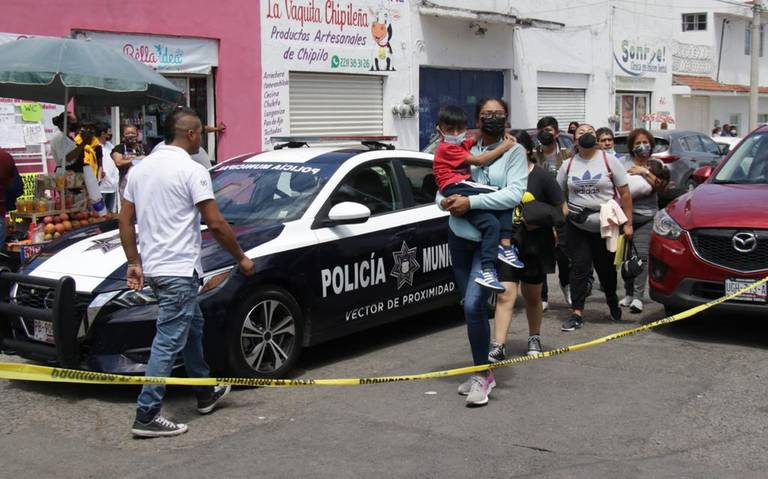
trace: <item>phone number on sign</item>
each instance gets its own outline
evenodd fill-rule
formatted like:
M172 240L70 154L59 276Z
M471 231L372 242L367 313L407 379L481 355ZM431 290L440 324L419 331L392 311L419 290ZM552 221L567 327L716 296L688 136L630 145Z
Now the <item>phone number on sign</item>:
M345 58L334 55L331 59L331 68L370 68L371 64L370 59L360 58Z

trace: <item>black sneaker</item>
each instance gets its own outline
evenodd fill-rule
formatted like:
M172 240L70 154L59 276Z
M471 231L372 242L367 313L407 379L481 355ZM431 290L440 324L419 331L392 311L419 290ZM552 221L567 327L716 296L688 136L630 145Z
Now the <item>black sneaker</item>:
M212 395L206 399L202 399L198 398L197 405L197 411L201 414L207 414L212 412L216 406L231 390L231 385L225 386L215 386Z
M493 363L504 361L506 357L505 345L492 342L490 350L488 356L488 362Z
M610 306L609 307L611 320L615 322L620 322L622 317L622 312L621 308L618 303L617 304Z
M583 324L583 320L580 315L573 314L561 325L561 331L568 332L574 331L574 330L582 328Z
M171 436L179 435L187 432L188 428L186 424L176 423L158 414L148 423L143 423L136 419L133 424L131 431L134 436L147 438Z

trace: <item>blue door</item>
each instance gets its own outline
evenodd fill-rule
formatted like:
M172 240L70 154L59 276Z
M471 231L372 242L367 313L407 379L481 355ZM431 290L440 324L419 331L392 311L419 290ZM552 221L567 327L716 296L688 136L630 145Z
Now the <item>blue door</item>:
M469 118L469 127L474 129L475 125L474 111L476 102L481 98L490 96L502 98L504 91L504 76L502 71L472 70L456 70L426 67L420 67L419 130L420 150L425 147L434 133L439 110L445 104L455 104L464 108Z

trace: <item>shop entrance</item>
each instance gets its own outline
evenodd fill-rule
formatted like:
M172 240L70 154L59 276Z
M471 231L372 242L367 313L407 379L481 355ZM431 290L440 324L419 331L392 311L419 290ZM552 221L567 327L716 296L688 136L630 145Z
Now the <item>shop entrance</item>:
M643 118L649 111L651 93L616 92L616 114L618 118L619 131L627 131L644 126L645 122Z
M504 76L503 71L484 70L462 70L420 67L419 102L419 146L422 150L429 142L434 133L440 108L445 105L454 104L463 107L469 118L469 128L475 128L475 121L474 114L476 101L484 97L503 97L504 91Z

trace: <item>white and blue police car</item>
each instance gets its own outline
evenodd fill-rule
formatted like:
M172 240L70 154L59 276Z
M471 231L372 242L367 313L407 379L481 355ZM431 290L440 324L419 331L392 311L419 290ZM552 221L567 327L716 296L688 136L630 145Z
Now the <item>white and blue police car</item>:
M232 226L245 253L256 261L257 274L250 278L238 273L230 256L204 230L202 252L203 276L199 299L205 318L205 352L214 369L236 376L269 378L287 375L305 347L377 325L458 303L447 244L447 214L435 205L436 185L432 173L431 154L392 149L392 137L352 137L306 138L289 137L271 151L237 157L211 168L212 183L220 210ZM0 274L0 287L4 295L0 304L2 349L34 361L103 372L140 374L144 371L154 333L157 305L150 288L136 292L126 289L126 263L115 220L90 226L51 243L17 272ZM357 146L341 148L307 147L307 141L358 141Z

